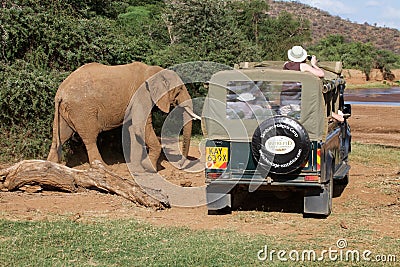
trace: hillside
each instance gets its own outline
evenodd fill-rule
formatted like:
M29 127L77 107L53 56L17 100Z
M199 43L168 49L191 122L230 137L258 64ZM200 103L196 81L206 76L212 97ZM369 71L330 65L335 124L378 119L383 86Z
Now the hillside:
M333 16L326 12L310 6L296 2L286 2L270 1L270 7L269 14L273 17L284 11L292 14L297 17L306 19L310 21L313 40L312 43L316 43L321 39L329 35L336 34L342 35L348 40L361 42L363 43L370 42L380 49L390 50L396 53L400 53L400 31L396 29L381 27L377 27L367 24L368 23L360 24L351 22L338 16Z

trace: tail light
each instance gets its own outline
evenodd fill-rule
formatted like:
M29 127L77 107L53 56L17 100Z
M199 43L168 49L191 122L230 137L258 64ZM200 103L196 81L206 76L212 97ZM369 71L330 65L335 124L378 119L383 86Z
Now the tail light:
M319 176L317 175L308 175L306 176L305 176L304 180L307 181L319 181Z
M211 173L207 173L207 178L210 179L215 179L219 178L222 174L221 172L209 172Z

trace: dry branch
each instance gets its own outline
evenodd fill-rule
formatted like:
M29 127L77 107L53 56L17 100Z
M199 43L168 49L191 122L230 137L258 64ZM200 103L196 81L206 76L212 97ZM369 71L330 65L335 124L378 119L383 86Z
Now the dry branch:
M68 192L76 192L81 189L92 189L119 195L133 202L138 205L148 207L159 209L164 209L170 206L168 199L160 190L148 189L145 190L141 187L132 179L127 179L116 174L106 169L103 165L99 164L95 165L87 170L77 170L52 162L40 160L24 160L6 169L0 170L0 190L5 191L17 190L29 186L39 186L44 189L57 190ZM145 192L150 192L152 196Z

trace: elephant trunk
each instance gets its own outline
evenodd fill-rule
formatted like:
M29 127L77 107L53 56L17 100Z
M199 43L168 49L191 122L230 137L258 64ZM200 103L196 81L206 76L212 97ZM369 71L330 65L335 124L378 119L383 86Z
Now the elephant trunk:
M190 145L190 141L192 130L192 123L193 115L195 115L193 111L193 104L190 96L185 87L183 87L177 99L177 104L184 108L183 115L183 134L182 149L182 153L183 157L180 163L181 167L188 156L189 152Z
M188 156L190 145L190 141L192 130L192 118L189 114L187 111L183 112L183 124L184 122L183 130L182 153L184 157L185 158L189 157Z

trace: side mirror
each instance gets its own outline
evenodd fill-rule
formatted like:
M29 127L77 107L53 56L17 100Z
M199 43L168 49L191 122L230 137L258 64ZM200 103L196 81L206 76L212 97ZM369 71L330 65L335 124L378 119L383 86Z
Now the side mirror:
M347 118L351 117L351 104L344 104L342 112L343 112L343 116L345 119L349 119Z

